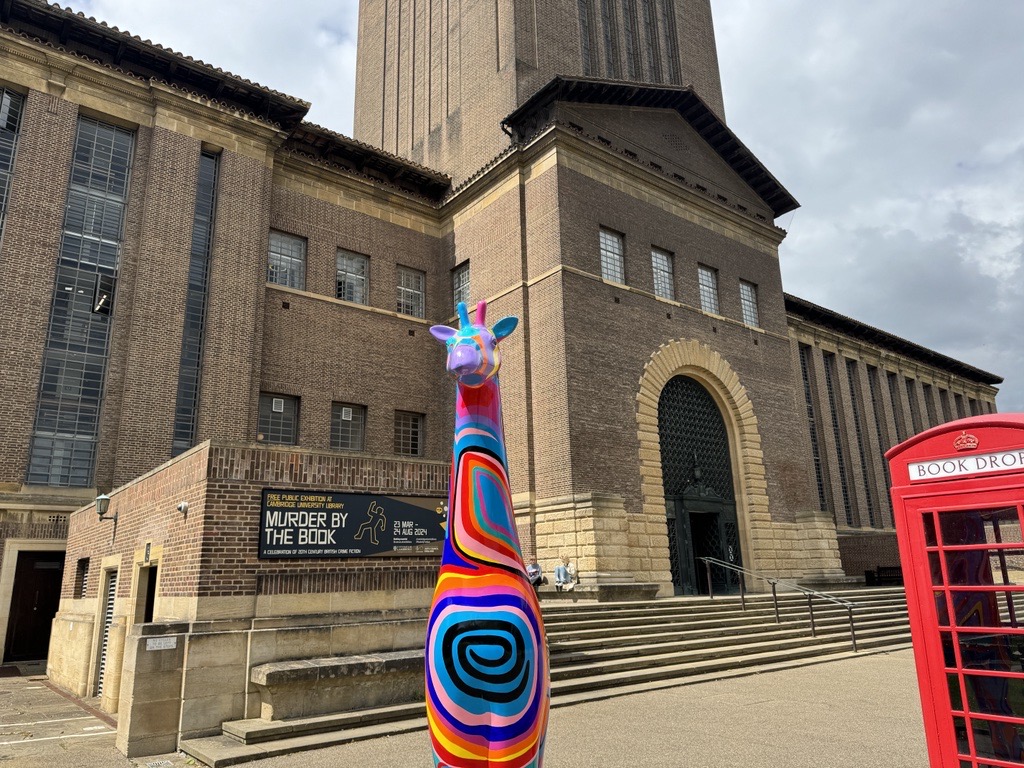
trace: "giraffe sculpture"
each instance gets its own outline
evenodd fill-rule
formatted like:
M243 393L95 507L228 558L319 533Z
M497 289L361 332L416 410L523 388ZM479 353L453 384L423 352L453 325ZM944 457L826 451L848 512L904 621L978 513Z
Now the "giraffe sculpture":
M526 575L512 509L497 374L500 363L498 342L514 331L519 319L504 317L490 331L485 324L486 303L477 304L476 323L471 322L464 303L458 303L459 330L440 325L430 328L433 336L447 345L447 370L458 382L448 518L442 561L428 622L426 644L426 706L435 766L445 768L541 768L549 708L549 668L545 635L537 596Z

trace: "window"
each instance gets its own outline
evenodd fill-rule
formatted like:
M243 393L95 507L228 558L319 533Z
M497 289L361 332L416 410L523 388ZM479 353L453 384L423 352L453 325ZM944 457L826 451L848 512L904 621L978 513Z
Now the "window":
M424 294L425 276L423 272L399 266L397 270L398 281L397 292L397 312L420 318L425 318L425 301Z
M619 283L625 283L624 272L624 235L602 228L600 232L600 242L601 274L604 279Z
M394 438L394 454L409 456L422 456L423 440L423 432L424 414L401 411L395 411Z
M14 159L24 103L24 98L19 94L0 88L0 232L2 232L4 218L9 198Z
M336 298L343 300L361 304L368 304L368 290L369 260L366 256L349 252L339 248L336 257Z
M276 284L298 289L304 289L305 275L306 241L301 238L271 230L269 242L268 272L267 281Z
M653 247L651 252L654 289L656 296L674 301L673 255L666 251Z
M718 279L717 270L703 265L698 265L698 281L700 296L700 305L702 310L709 313L719 314L718 288Z
M260 393L258 430L263 442L275 444L293 445L297 443L297 433L299 398L289 396Z
M344 450L363 451L365 444L366 406L347 403L332 403L331 437L331 448L337 450Z
M741 280L739 285L740 291L741 309L743 322L748 325L756 327L759 326L759 320L757 298L757 289L755 284Z
M88 586L89 558L81 558L77 560L75 580L73 592L73 597L79 599L87 597Z
M470 268L468 260L455 268L452 273L453 306L456 307L461 302L469 304L470 296Z
M590 0L578 0L578 8L580 27L581 56L583 75L592 75L591 48L591 19Z

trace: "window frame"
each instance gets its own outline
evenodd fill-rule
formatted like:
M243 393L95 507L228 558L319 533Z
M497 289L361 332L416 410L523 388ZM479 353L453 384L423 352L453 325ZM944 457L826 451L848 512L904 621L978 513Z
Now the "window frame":
M338 247L336 251L336 261L335 298L345 301L362 305L369 305L370 258L363 254ZM346 289L350 287L349 280L361 280L362 299L349 298L347 294L343 295L342 283L344 279ZM362 276L347 269L354 260L361 261L364 270ZM343 271L341 264L344 259L346 267Z
M419 457L424 456L425 430L425 423L426 415L422 413L395 409L394 414L394 430L393 451L396 456ZM406 436L399 431L404 428L399 419L413 417L406 423L410 426L415 425L414 429L410 429L408 435L410 446L413 440L416 440L415 450L402 450Z
M603 226L599 230L599 244L600 272L602 279L611 282L626 285L625 259L626 247L624 234ZM615 243L618 248L618 252L608 246Z
M308 253L308 243L306 238L295 235L279 230L271 229L268 238L267 272L266 279L267 283L300 290L305 290ZM296 257L281 250L275 250L275 238L282 242L286 239L301 244L301 260L297 271L293 263L299 261ZM275 269L282 270L285 276L285 280L276 279ZM288 276L294 273L299 277L295 280ZM287 260L293 262L292 266L282 263ZM275 257L280 263L275 264Z
M366 450L366 437L367 407L362 404L348 402L332 401L331 419L330 446L332 450L361 452ZM359 445L342 445L341 426L344 422L343 411L346 407L352 409L353 418L348 421L354 422L359 421ZM359 419L355 418L358 413Z
M757 284L747 280L739 279L739 288L741 315L742 322L747 325L753 327L760 327L758 293L757 288Z
M257 433L262 436L261 443L273 445L298 445L300 421L300 397L279 393L261 392L259 396L257 427ZM273 399L283 399L285 403L285 409L282 413L287 414L288 403L292 403L291 421L291 442L271 438L274 428L272 421L265 425L264 418L264 404L268 403L268 418L274 420Z
M398 314L425 319L426 315L426 272L401 265L396 266L396 285L397 293L396 310ZM410 304L405 295L419 296L418 312L403 311L403 306ZM414 275L419 281L419 289L403 285L403 278Z
M701 310L710 314L720 315L720 301L718 283L718 270L705 264L698 264L698 286L700 305ZM708 281L704 281L704 277L709 277Z
M455 267L452 271L452 286L453 310L457 309L458 303L462 300L468 307L470 303L471 278L470 263L468 259ZM460 298L460 293L464 293L464 297Z
M674 281L674 254L666 249L652 246L651 251L651 262L654 293L660 298L672 301L676 300ZM665 267L660 267L657 262L659 256L665 259ZM663 293L659 286L659 274L662 280L661 288L668 288Z

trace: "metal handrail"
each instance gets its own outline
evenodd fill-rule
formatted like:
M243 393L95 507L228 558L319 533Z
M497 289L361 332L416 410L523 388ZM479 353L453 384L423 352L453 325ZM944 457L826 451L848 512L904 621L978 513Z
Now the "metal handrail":
M847 610L853 651L858 653L853 612L858 604L775 577L766 575L713 557L698 557L697 559L704 562L706 569L709 594L710 599L715 599L711 574L711 566L715 565L735 572L739 575L741 604L742 610L746 611L746 593L744 575L765 581L771 586L776 623L781 625L777 591L777 584L807 595L810 626L812 637L816 637L813 598L818 597L841 606Z

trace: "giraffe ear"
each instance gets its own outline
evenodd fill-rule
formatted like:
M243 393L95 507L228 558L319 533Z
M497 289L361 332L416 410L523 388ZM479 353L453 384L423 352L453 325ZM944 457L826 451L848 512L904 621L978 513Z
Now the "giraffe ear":
M518 325L518 318L514 316L508 316L498 321L493 327L492 332L497 340L499 341L507 337L515 330Z
M456 330L450 327L442 325L435 325L430 328L430 332L436 339L442 343L446 343L449 339L457 334Z

